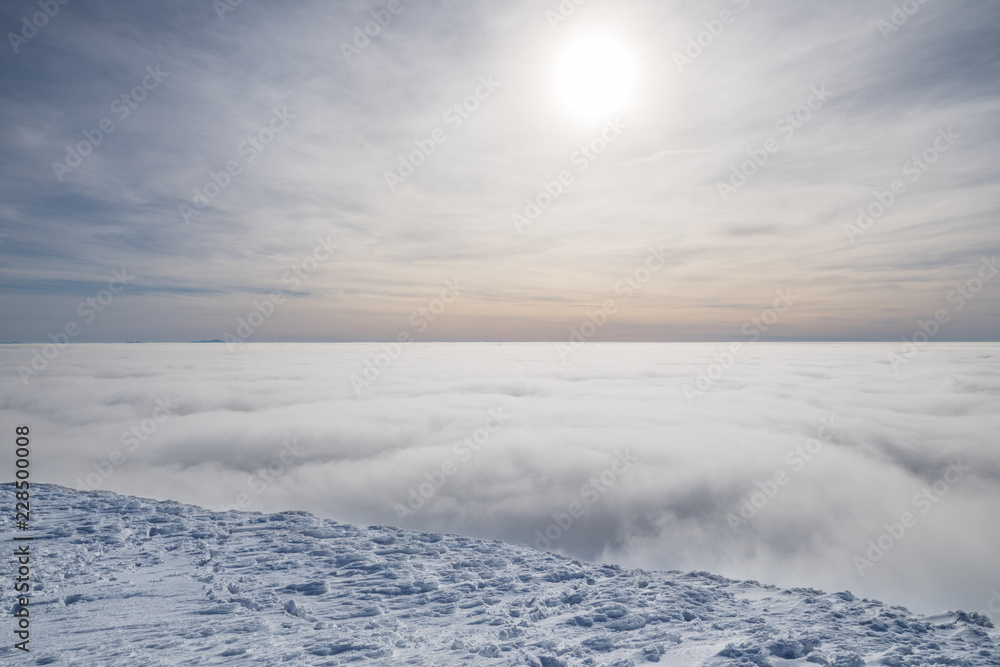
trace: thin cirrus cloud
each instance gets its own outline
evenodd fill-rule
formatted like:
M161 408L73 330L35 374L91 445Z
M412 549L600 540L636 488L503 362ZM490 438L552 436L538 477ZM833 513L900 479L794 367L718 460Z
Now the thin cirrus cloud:
M414 344L402 349L387 367L379 344L248 344L230 355L225 345L69 345L29 384L6 383L0 395L4 423L30 423L36 442L33 479L187 502L218 510L237 506L258 511L301 509L341 521L463 534L549 548L571 556L648 568L702 570L785 585L850 591L930 613L946 608L980 611L1000 579L995 556L1000 545L993 516L1000 497L1000 459L996 450L998 353L995 345L957 344L928 346L894 372L886 354L899 351L895 344L750 344L721 376L712 366L725 357L726 344L633 344L588 346L562 362L553 344ZM859 571L857 561L907 511L917 519L881 558ZM735 521L741 506L781 472L786 476L778 491L747 522ZM952 463L969 469L922 505L914 496L948 478ZM4 346L0 352L6 365L24 363L25 346ZM701 394L685 395L703 372L719 378ZM552 528L565 521L574 502L584 509L565 530ZM365 374L366 362L374 360L382 370ZM470 437L480 450L455 446ZM602 492L581 490L593 478Z
M730 337L752 309L766 306L776 288L799 288L805 301L772 335L796 339L896 339L937 309L948 291L996 251L997 147L996 31L1000 15L990 3L929 4L884 39L877 24L894 10L890 1L804 6L800 3L588 3L552 28L549 14L557 3L441 3L403 3L400 13L348 61L341 49L383 4L296 2L240 5L220 18L211 4L186 2L152 5L105 2L66 5L25 45L2 49L0 207L0 275L4 288L3 340L44 341L115 268L129 267L137 281L79 341L190 340L220 337L260 294L284 287L281 277L321 239L331 238L339 250L258 333L256 340L367 340L392 338L405 318L457 275L470 286L462 304L425 336L442 340L532 340L560 338L582 309L600 302L652 245L672 251L672 266L645 287L630 311L600 334L606 340L714 340ZM560 107L550 72L562 49L573 37L600 29L626 45L637 67L637 88L622 114L622 134L520 235L510 219L564 169L575 169L571 156L600 132L603 122L582 122ZM842 229L902 172L902 165L950 126L960 137L854 245ZM994 289L985 292L942 336L956 341L993 339L1000 302ZM439 127L448 139L392 194L383 175ZM748 154L776 136L782 148L725 203L717 190ZM58 181L51 165L107 117L117 126L79 166ZM186 223L178 209L236 159L244 167L206 208ZM723 8L737 19L680 72L674 60ZM830 98L787 140L775 128L779 120L805 103L814 87L826 87ZM499 85L458 128L443 120L446 110L474 93L483 76ZM247 164L238 147L287 107L289 123ZM150 66L166 74L125 119L112 111L115 100L143 81ZM0 22L14 31L37 4L19 0L0 9Z

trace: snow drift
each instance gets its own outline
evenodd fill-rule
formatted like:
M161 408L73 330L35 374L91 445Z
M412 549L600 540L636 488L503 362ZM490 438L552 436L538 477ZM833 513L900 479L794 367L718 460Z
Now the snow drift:
M75 491L53 485L32 485L31 660L37 664L99 665L256 664L336 665L352 663L387 665L643 665L836 665L1000 665L997 631L984 616L959 612L919 618L903 608L854 597L851 593L779 588L750 581L736 581L707 573L656 572L587 563L500 542L382 527L359 528L298 512L276 513L222 512L98 491ZM18 607L13 594L14 559L4 558L2 603L9 626ZM6 512L0 519L5 542L13 544L13 519ZM8 640L0 650L0 662L23 656ZM0 485L0 503L13 507L13 485Z

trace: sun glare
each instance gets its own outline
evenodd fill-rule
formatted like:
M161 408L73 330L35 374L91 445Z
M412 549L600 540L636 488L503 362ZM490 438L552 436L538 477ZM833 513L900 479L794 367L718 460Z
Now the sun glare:
M606 36L593 35L572 42L560 56L556 69L557 92L562 102L578 115L589 118L599 118L615 112L623 106L632 90L635 76L634 65L631 55L621 44Z

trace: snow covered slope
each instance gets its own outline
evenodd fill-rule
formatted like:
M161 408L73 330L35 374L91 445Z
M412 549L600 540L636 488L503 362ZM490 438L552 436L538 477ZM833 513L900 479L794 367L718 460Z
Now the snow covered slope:
M296 512L273 514L211 512L196 507L99 492L78 492L54 485L32 486L31 655L13 649L14 560L2 558L3 664L131 665L220 664L536 665L748 665L1000 665L998 634L984 618L959 612L921 619L899 607L813 590L788 590L701 573L650 572L584 563L504 543L378 527L359 528ZM12 512L5 511L0 522L6 552L13 552ZM0 485L0 505L13 508L13 485Z

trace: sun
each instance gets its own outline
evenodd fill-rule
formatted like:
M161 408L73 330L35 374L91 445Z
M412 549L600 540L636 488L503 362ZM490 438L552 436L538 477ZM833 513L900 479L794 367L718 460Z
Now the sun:
M602 118L620 109L628 100L635 82L635 68L632 56L621 43L606 35L589 35L570 42L557 60L555 71L555 80L557 93L562 103L577 115L590 119Z

